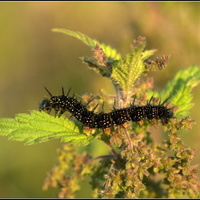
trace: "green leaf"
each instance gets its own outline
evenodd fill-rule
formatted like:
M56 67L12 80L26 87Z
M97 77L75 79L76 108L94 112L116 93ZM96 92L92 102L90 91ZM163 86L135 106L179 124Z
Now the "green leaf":
M93 50L95 48L96 44L99 44L100 48L102 48L104 52L107 56L108 57L108 61L116 60L121 58L121 55L118 53L117 53L116 49L111 48L111 46L107 45L106 45L103 43L101 43L95 39L92 39L88 36L79 32L72 31L67 29L55 28L51 31L62 33L76 38L80 40L90 47Z
M93 136L88 136L81 132L77 126L71 121L61 116L60 118L51 116L45 112L41 111L32 110L31 115L22 113L23 114L16 114L15 119L7 118L0 118L0 135L4 136L8 136L8 138L14 140L19 141L23 141L27 145L47 141L51 139L60 138L62 142L67 142L71 141L73 143L80 143L84 145L88 145L93 138Z
M143 52L143 51L145 47L146 43L144 40L143 42L133 49L130 52L125 58L118 60L113 62L112 67L112 72L111 77L115 82L119 84L121 88L125 91L130 91L134 83L144 71L145 69L145 67L144 60L151 56L156 51L152 50L147 50Z
M115 60L121 59L121 55L118 53L117 53L116 49L111 48L111 46L107 45L103 44L105 43L100 43L100 42L94 39L92 39L88 36L79 32L75 32L70 30L64 29L54 28L56 29L52 29L52 31L62 33L76 38L80 40L90 47L93 52L97 44L99 45L99 48L101 48L107 57L106 65L105 66L101 65L98 65L96 60L92 57L88 57L86 56L79 58L82 60L91 68L96 72L101 74L103 76L110 77L112 71L110 66L109 68L110 63L111 63Z
M111 75L112 70L111 69L110 67L102 66L103 65L98 65L95 60L89 57L85 56L80 58L83 60L87 65L88 63L88 66L98 73L99 73L104 77L110 77Z
M130 91L130 90L133 85L135 81L140 75L142 73L145 71L145 67L144 60L145 60L152 55L155 51L156 50L152 50L144 51L143 53L144 48L146 45L146 41L144 41L139 44L134 48L132 50L125 58L121 58L121 54L117 53L116 49L111 48L109 45L105 45L104 43L101 43L94 39L92 39L86 35L79 32L76 32L65 29L61 29L55 28L56 29L52 29L52 31L66 34L67 35L74 37L80 40L90 47L93 51L97 44L99 44L99 48L102 48L103 52L106 54L107 58L106 64L104 65L98 65L95 59L85 56L80 58L87 64L98 73L99 73L103 76L110 77L113 81L114 79L114 85L117 83L120 87L126 91Z
M188 116L189 114L189 110L193 105L193 103L191 103L192 97L191 91L193 87L195 87L200 81L200 67L193 65L186 69L183 69L178 72L171 81L167 83L166 87L159 93L159 97L164 101L165 99L170 98L168 101L171 101L174 105L179 107L175 114L175 117L179 118ZM149 93L148 97L150 97L152 94Z

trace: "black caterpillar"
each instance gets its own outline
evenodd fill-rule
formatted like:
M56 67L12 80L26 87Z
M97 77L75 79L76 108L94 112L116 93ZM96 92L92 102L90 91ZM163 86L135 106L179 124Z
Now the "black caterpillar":
M143 106L135 106L134 103L130 105L130 107L119 109L114 108L111 112L107 113L101 112L97 114L93 112L98 105L91 111L87 110L87 106L92 100L85 105L84 105L79 101L73 97L69 96L70 89L66 95L64 94L64 90L62 87L62 95L54 96L45 88L51 97L50 99L44 99L39 105L39 109L49 112L53 109L55 110L55 115L57 115L59 110L59 117L66 111L70 112L74 117L84 125L86 129L101 128L105 130L112 126L125 124L128 121L132 121L137 123L144 119L152 120L153 119L160 119L163 124L167 124L170 118L173 118L173 112L164 105L168 98L162 104L156 105L151 104L153 97L153 95L149 101L147 101L147 105Z

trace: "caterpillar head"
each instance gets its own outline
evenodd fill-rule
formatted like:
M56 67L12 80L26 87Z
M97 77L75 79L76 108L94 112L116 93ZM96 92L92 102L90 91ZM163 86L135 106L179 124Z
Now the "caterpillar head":
M167 112L166 116L169 118L173 118L173 114L174 114L171 110L170 108Z
M173 114L174 114L171 109L166 109L165 107L162 113L161 111L161 114L160 119L165 123L163 124L167 124L170 119L173 118Z
M39 110L47 110L47 111L51 109L49 106L50 106L50 101L48 99L44 99L39 105Z

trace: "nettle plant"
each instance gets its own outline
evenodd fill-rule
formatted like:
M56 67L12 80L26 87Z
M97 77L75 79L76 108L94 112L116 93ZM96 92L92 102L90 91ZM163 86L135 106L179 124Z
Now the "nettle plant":
M197 165L190 164L194 157L195 150L186 146L178 135L178 131L184 129L191 129L195 122L189 116L189 110L193 105L191 91L198 83L200 79L200 68L194 65L186 69L180 70L174 77L160 92L153 91L153 78L148 78L144 81L137 79L142 75L146 76L148 72L157 69L164 69L170 56L158 57L154 60L147 59L154 54L155 50L145 50L146 42L143 36L133 41L130 51L124 58L111 47L90 38L84 34L63 29L53 29L53 31L62 33L79 39L91 48L93 53L92 57L85 56L81 58L89 67L105 77L110 79L116 91L116 95L109 95L103 90L97 95L83 95L80 101L62 90L62 94L55 96L46 88L51 98L44 99L39 106L39 110L32 110L30 114L16 114L15 119L5 118L0 118L0 135L5 136L12 140L23 141L27 145L48 141L59 137L64 144L62 149L58 149L58 162L50 171L44 183L43 189L60 188L56 196L60 198L74 198L80 187L80 182L89 176L93 193L92 196L96 198L151 198L156 197L163 198L200 197L200 183L197 176ZM91 157L87 151L77 153L77 145L88 145L94 140L102 140L110 150L110 154ZM152 139L151 127L157 128L160 123L167 138L159 144ZM103 104L110 104L114 107L111 112L104 112ZM74 116L69 119L62 114L67 111ZM48 115L53 108L56 116Z

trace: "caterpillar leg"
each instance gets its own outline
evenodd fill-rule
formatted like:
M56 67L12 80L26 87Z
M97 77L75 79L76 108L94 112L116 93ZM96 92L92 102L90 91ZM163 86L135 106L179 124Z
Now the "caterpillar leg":
M85 126L85 132L87 136L91 136L90 135L95 133L95 129L93 129L89 127Z
M109 137L111 130L110 132L110 128L104 128L103 130Z
M125 128L129 127L127 126L129 125L125 122L122 126Z

